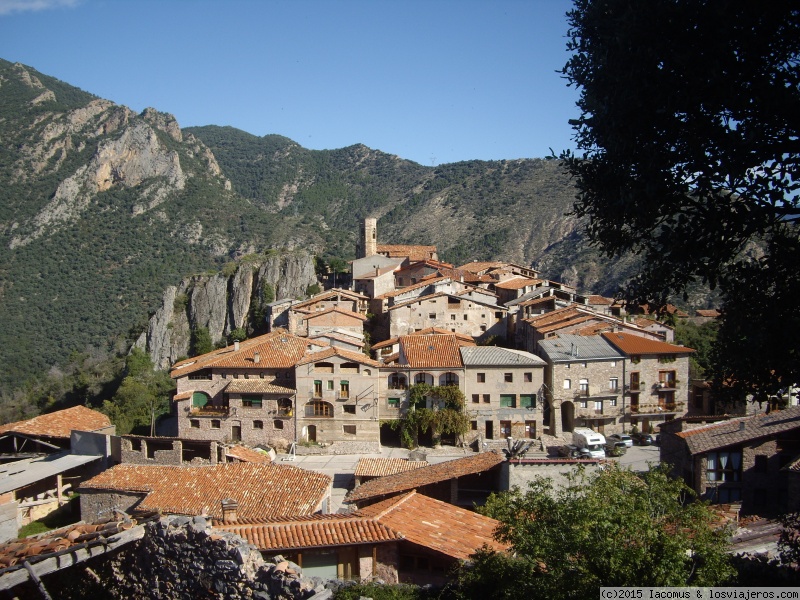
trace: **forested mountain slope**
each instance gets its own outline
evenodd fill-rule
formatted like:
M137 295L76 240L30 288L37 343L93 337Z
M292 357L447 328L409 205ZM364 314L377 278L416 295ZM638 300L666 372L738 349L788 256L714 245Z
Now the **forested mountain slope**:
M144 330L149 315L160 306L165 289L196 273L215 272L240 257L273 249L301 249L328 257L353 258L359 221L366 216L379 216L379 237L383 243L437 244L444 260L500 259L537 264L550 278L565 278L582 289L607 293L626 272L618 265L602 262L584 246L576 219L564 215L571 208L573 189L556 161L533 159L488 162L474 161L427 167L360 145L329 151L311 151L282 136L257 137L229 127L180 128L173 116L150 109L138 114L24 66L0 60L0 323L0 391L23 385L25 380L67 360L73 350L131 343Z

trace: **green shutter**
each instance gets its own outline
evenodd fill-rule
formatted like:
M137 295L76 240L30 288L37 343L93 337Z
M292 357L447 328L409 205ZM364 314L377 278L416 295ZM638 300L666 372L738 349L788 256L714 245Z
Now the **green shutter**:
M520 396L520 406L523 408L536 408L536 394L525 394Z
M500 394L500 407L512 408L516 408L516 396L512 394L508 395L504 394Z
M205 406L209 400L209 396L202 392L194 392L192 396L192 406L201 408Z

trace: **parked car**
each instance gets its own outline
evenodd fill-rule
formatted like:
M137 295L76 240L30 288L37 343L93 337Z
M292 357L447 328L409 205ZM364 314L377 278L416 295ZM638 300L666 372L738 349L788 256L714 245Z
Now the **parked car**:
M560 455L569 458L592 458L591 454L589 450L584 448L578 448L577 446L569 444L569 445L560 446L558 450Z
M652 445L656 442L653 435L649 433L639 432L641 433L632 434L633 441L638 444L643 446Z
M633 440L630 434L625 433L620 434L614 434L607 436L607 440L612 441L619 442L623 442L626 447L632 447L633 443Z
M605 450L606 456L610 456L615 457L621 456L626 453L627 449L625 442L619 441L609 440L605 446Z

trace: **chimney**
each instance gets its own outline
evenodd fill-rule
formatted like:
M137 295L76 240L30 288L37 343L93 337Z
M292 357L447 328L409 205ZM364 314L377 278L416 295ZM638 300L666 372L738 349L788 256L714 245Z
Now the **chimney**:
M234 351L238 351L240 348L240 344L239 340L235 340L234 343Z
M739 429L738 429L740 432L745 430L746 426L746 422L743 420L739 422Z
M260 353L257 351L256 351L253 356L253 362L256 364L260 363Z
M237 510L238 512L238 502L231 498L226 498L221 501L221 505L223 518L222 517L223 523L236 523L238 520Z

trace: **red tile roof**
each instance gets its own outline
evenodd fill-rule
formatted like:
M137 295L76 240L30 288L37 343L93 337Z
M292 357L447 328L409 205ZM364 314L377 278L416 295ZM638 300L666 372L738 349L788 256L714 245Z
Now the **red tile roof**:
M611 298L604 297L600 295L588 295L588 303L591 305L604 305L609 306L613 304L614 300Z
M431 254L436 255L437 251L436 246L428 245L377 245L376 251L380 254L385 254L389 257L407 257L412 261L423 261L431 258Z
M435 335L404 336L400 338L401 354L405 359L405 363L414 368L462 368L463 364L459 348L459 343L455 335L449 335L433 334Z
M329 476L286 465L246 463L242 462L200 467L133 465L126 464L118 465L81 484L80 489L137 492L147 495L138 507L143 510L159 510L165 513L191 515L207 514L215 518L221 518L221 500L231 498L238 502L238 513L241 518L254 518L290 514L311 514L327 495L332 480Z
M381 363L373 360L364 354L347 350L337 347L332 347L306 355L303 359L297 362L297 366L307 364L335 356L354 362L368 365L376 368L381 366Z
M178 378L199 370L207 368L250 368L254 369L275 368L292 368L307 350L310 343L307 339L295 336L283 330L277 330L271 333L249 339L241 342L238 350L231 346L213 351L209 353L177 362L173 367L170 374L172 378ZM328 344L321 341L315 341L314 345L320 346ZM255 363L254 359L256 351L259 355L259 362Z
M495 288L511 290L516 290L541 283L543 281L539 279L533 279L521 276L519 276L495 284Z
M281 395L286 395L290 396L294 394L296 390L275 383L276 379L234 379L225 386L225 393L255 393ZM174 400L185 399L187 393L190 398L193 392L186 392L185 394L181 394L182 398L175 396Z
M226 456L244 462L264 464L272 462L269 454L245 446L237 445L225 449Z
M438 282L447 282L452 281L447 277L435 277L421 282L382 294L375 297L375 299L386 299L395 297L417 289L424 288Z
M476 262L467 263L461 266L457 267L457 269L467 271L473 273L478 273L482 271L504 267L507 263L496 261L488 261L482 262L474 261Z
M406 541L441 553L456 559L466 560L485 544L497 550L504 550L507 546L494 540L494 532L501 523L472 511L466 510L414 492L411 492L397 498L391 498L359 510L358 513L366 517L373 517L379 522L402 534Z
M292 309L296 310L301 309L307 306L312 306L320 302L328 301L332 298L344 297L348 301L364 301L368 300L368 297L358 292L337 288L335 289L327 290L308 299L297 303L292 306Z
M416 469L430 465L427 461L413 461L405 459L373 458L361 457L355 468L354 477L380 477Z
M646 355L653 354L657 355L674 354L687 354L695 352L695 350L687 347L679 346L665 342L650 339L633 334L617 332L610 333L606 332L601 334L607 341L624 353L628 355Z
M471 344L475 344L475 341L473 337L468 335L450 331L442 328L433 327L430 327L407 334L411 336L428 335L449 335L454 336L461 342L466 342Z
M485 544L499 550L508 547L492 539L494 532L499 525L498 521L416 493L412 491L349 514L323 515L295 518L270 519L263 522L215 523L214 529L236 533L262 551L282 551L311 548L380 543L403 540L435 551L455 559L464 560Z
M345 500L347 502L356 502L372 498L391 495L459 477L489 470L503 462L505 458L498 452L483 452L477 454L432 465L417 469L383 477L369 481L349 492Z
M695 311L697 316L709 318L717 318L722 315L718 310L714 309L698 309Z
M41 415L27 420L10 423L0 426L0 433L14 432L27 435L58 438L70 438L71 430L88 431L94 431L112 426L110 420L106 415L83 406L76 406L66 409Z

